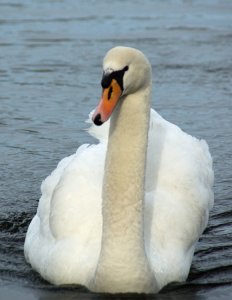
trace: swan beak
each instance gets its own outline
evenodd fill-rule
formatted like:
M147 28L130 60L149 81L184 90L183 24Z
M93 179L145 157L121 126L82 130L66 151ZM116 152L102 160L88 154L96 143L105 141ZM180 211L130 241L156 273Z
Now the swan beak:
M120 86L117 81L118 80L113 79L108 87L103 89L102 96L100 101L93 115L92 119L95 125L99 126L101 125L109 119L119 99L122 94L122 90Z

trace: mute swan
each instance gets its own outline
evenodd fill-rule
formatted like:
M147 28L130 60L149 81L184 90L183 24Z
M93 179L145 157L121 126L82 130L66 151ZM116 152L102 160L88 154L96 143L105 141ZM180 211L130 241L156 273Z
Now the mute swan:
M81 284L96 292L127 292L150 293L157 292L164 286L173 281L183 281L187 278L196 244L208 221L209 211L213 205L213 194L212 190L213 180L212 161L206 142L195 138L185 133L178 127L168 122L150 108L151 90L151 65L140 50L124 47L117 47L110 50L104 58L102 83L103 91L101 100L92 117L93 122L97 125L105 124L101 127L91 126L90 133L101 140L97 145L83 145L72 155L63 159L52 173L42 184L41 189L42 193L37 212L28 229L24 247L26 259L43 278L55 284ZM110 125L108 119L112 113Z

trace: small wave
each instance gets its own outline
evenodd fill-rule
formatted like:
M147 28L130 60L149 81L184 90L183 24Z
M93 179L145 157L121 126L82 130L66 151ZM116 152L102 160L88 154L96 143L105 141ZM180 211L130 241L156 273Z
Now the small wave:
M13 213L7 216L4 216L0 217L0 231L3 232L7 232L11 234L21 232L25 232L31 220L31 215L27 214L29 213L22 212L19 214Z

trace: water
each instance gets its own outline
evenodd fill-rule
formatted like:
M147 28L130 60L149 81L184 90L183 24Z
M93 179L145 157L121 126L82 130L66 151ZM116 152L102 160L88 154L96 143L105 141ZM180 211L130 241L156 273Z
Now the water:
M197 247L188 281L184 284L171 286L160 295L152 298L169 299L204 297L211 299L215 297L232 298L232 221L231 194L232 180L231 176L232 76L232 3L226 0L202 1L181 0L167 1L105 1L79 1L71 0L61 1L0 0L0 179L0 240L0 299L102 299L102 295L94 295L83 289L72 288L66 289L54 287L41 279L25 262L23 254L23 243L28 224L35 213L40 195L40 183L55 167L60 159L75 152L79 144L95 142L85 131L86 125L84 121L97 103L101 92L100 86L102 57L109 48L118 45L125 45L138 48L144 52L152 63L154 88L153 107L165 117L193 135L207 140L214 159L215 179L215 206L211 214L209 224Z

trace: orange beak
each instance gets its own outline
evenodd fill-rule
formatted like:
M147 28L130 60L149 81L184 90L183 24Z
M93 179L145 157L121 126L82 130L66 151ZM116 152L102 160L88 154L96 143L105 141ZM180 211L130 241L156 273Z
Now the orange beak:
M101 125L109 119L119 99L122 94L122 90L120 86L116 80L114 79L113 78L109 86L103 90L101 99L93 115L92 119L95 124L96 125L100 126Z

